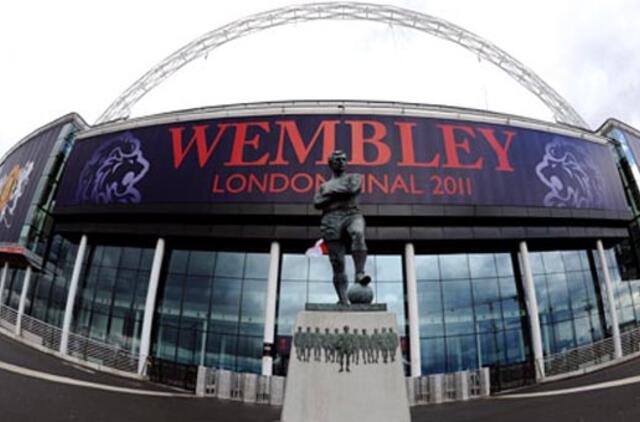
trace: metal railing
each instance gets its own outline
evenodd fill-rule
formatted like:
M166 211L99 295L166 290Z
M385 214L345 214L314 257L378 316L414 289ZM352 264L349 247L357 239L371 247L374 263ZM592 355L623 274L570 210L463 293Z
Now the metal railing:
M19 338L25 343L49 350L64 358L74 358L88 363L100 369L106 368L127 373L137 373L138 356L117 346L99 341L74 333L69 333L69 339L67 355L63 355L59 353L62 334L62 329L27 315L22 315L20 332L16 334L17 311L5 305L0 305L0 326L9 334Z
M583 372L597 369L604 365L613 363L615 360L615 348L613 338L609 337L594 343L567 350L562 352L544 357L545 375L547 377L570 376L578 372ZM640 355L640 327L632 330L626 331L621 333L622 352L624 357L638 355Z
M17 311L14 309L4 305L0 305L0 326L8 330L14 330L17 320Z

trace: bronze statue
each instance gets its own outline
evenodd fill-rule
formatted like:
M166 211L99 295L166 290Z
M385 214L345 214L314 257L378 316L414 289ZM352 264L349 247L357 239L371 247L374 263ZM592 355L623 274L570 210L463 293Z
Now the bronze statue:
M338 298L338 304L348 305L350 300L354 303L371 303L373 296L371 288L367 286L372 279L365 272L365 266L367 255L367 249L365 239L365 221L358 204L358 197L361 191L361 178L359 174L349 174L345 172L347 158L344 152L337 150L330 155L328 163L333 173L333 177L322 184L314 197L314 206L322 211L321 228L322 235L327 247L329 256L333 271L333 282ZM345 255L349 249L355 265L355 283L354 288L347 292L348 280L345 270Z

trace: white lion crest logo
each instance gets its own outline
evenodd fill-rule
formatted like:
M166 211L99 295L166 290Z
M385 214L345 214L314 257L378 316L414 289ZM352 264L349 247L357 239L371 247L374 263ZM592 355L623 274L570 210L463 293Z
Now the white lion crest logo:
M575 146L559 140L555 140L545 145L545 154L540 162L536 167L536 173L540 181L550 189L544 198L544 205L548 207L568 207L581 208L596 207L602 200L602 183L599 171L593 164L588 155Z
M76 196L79 203L88 202L99 204L124 203L141 203L142 197L136 185L148 172L150 165L143 155L140 146L140 141L129 132L125 132L101 146L93 155L82 170Z

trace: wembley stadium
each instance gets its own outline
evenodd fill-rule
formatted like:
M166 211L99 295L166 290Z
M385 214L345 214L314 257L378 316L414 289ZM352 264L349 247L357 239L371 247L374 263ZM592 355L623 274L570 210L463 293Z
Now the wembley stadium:
M397 317L406 376L415 378L488 368L493 392L560 376L639 353L640 285L637 280L640 132L614 118L592 131L563 99L529 70L519 80L553 110L556 123L502 113L426 104L340 100L267 102L213 106L128 119L128 111L139 98L178 68L176 57L194 59L218 45L257 29L276 15L279 24L332 18L331 3L281 9L250 17L224 28L228 37L216 44L216 30L171 56L132 85L94 125L73 112L41 127L16 144L0 163L0 331L60 357L132 377L148 377L166 383L193 388L198 366L268 377L286 377L295 315L308 303L336 302L328 257L305 254L320 238L320 213L311 205L314 192L331 174L326 161L335 149L347 152L349 171L362 175L361 209L367 220L368 268L377 303L384 303ZM459 43L472 50L487 41L434 18L395 7L391 16L380 6L347 3L349 18L399 22L403 16L428 32L430 19L439 21L440 36L455 28ZM506 71L517 74L520 64L500 50L482 50Z

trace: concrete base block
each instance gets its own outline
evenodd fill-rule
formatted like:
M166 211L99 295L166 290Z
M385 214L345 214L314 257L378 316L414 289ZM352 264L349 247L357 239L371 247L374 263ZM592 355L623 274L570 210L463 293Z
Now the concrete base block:
M444 388L444 378L443 374L429 375L430 380L429 384L430 390L430 403L438 404L443 402Z
M356 312L306 311L298 314L295 326L296 333L299 327L313 335L304 338L304 343L313 346L306 348L297 344L295 335L289 363L285 397L281 422L362 422L410 422L408 399L401 354L396 337L384 335L381 329L397 331L396 316L388 312ZM371 344L374 353L367 355L366 363L362 353L362 344ZM327 328L332 336L324 337ZM331 343L331 347L318 346ZM356 329L359 336L352 335ZM393 353L394 361L390 358Z
M469 378L468 371L455 372L455 382L456 400L465 401L469 399L468 376Z
M195 392L197 396L203 397L205 394L205 389L207 368L201 365L199 365L197 370L196 387Z
M242 397L244 402L251 403L256 403L257 391L258 374L246 373L241 375L244 377L243 382L243 393Z
M270 404L274 406L282 406L284 401L285 387L285 378L281 376L271 376L271 387Z
M491 392L490 377L490 373L489 368L485 367L480 369L480 397L486 397L490 396Z
M408 400L410 406L414 406L416 403L416 385L417 378L407 377L406 380L406 384Z
M231 399L231 377L232 373L228 370L218 370L217 383L217 397L221 399Z

